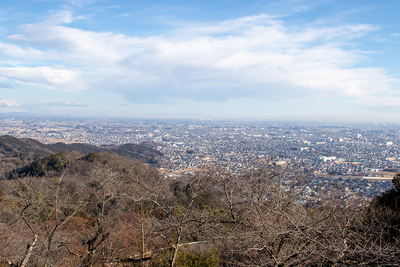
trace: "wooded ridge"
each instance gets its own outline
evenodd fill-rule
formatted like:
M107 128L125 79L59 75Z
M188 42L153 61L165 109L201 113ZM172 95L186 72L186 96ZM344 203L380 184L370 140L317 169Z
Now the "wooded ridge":
M30 138L18 138L8 135L0 136L0 159L2 163L0 174L5 172L9 172L23 165L29 164L43 156L59 153L65 151L71 151L78 154L83 155L93 152L111 151L119 155L134 159L140 162L158 166L159 160L163 158L163 154L157 150L147 146L134 144L113 145L100 147L88 144L78 143L71 144L59 143L51 144L47 145Z

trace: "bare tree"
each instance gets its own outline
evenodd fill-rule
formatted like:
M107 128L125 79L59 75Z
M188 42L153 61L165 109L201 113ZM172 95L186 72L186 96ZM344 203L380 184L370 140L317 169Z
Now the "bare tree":
M93 168L88 183L88 187L89 199L92 210L91 210L96 216L96 230L93 236L89 237L86 242L87 250L87 254L83 258L81 262L81 266L92 266L95 261L94 257L97 251L110 234L109 228L111 228L112 220L107 220L107 216L110 211L110 205L116 202L120 193L120 187L121 181L119 178L119 174L108 167L104 165L98 165Z
M150 204L150 208L152 218L148 218L146 221L152 231L162 238L167 248L171 248L172 252L170 259L170 267L175 265L179 250L183 244L204 242L202 233L208 229L207 227L211 219L210 211L203 208L210 203L208 198L214 193L211 189L216 183L208 173L198 173L181 180L176 183L168 184L164 177L160 177L151 179L133 172L129 172L128 175L132 182L136 183L143 191L143 195L137 200L144 201Z
M53 249L54 240L59 229L63 227L77 212L84 208L85 204L79 201L79 191L68 192L68 184L65 180L67 168L56 178L50 178L26 177L22 179L7 181L3 181L2 184L6 191L5 204L5 213L9 210L9 214L18 214L21 216L11 216L8 220L9 225L19 225L19 220L23 221L24 224L34 236L33 240L29 245L24 257L21 261L17 261L14 265L26 264L32 255L43 264L53 264L57 261L53 256L60 253L60 245ZM40 249L34 253L32 251L38 247Z

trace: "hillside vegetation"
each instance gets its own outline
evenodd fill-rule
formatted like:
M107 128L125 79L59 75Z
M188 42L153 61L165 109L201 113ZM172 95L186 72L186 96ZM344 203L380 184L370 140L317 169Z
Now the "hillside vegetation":
M333 203L326 203L321 207L307 208L297 201L299 192L290 187L281 188L281 181L287 177L302 177L292 168L255 162L252 169L240 176L215 168L202 171L178 180L165 178L156 169L130 158L120 156L110 151L92 152L84 155L70 150L41 156L32 154L33 161L7 174L0 182L0 266L89 266L361 266L395 266L400 260L399 230L400 222L400 175L395 175L393 189L383 193L363 208L340 208Z
M65 151L70 151L79 155L83 155L94 152L112 151L116 154L134 159L140 162L151 164L155 166L159 166L159 160L163 158L163 154L155 149L143 145L129 144L97 147L93 145L80 143L70 144L58 143L47 145L32 139L26 138L18 138L7 135L0 136L0 157L1 163L0 174L5 174L21 167L24 165L29 164L43 156L59 153Z

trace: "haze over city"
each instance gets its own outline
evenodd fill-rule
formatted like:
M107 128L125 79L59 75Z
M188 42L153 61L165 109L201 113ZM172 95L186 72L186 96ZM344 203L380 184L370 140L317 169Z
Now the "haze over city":
M398 121L399 101L399 12L400 3L396 1L304 1L300 0L274 1L152 1L66 0L52 1L40 0L4 2L0 3L0 93L0 113L23 112L31 114L63 116L155 118L228 118L251 119L286 118L295 119L314 118L330 120L361 120Z

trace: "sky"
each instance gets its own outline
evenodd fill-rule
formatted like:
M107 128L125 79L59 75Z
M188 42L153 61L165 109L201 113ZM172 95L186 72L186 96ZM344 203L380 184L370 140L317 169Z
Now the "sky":
M16 0L0 2L0 113L18 112L54 116L92 117L239 119L300 118L316 118L342 120L375 120L400 122L400 1L340 0L292 0L270 1L204 0L200 1L70 0Z

